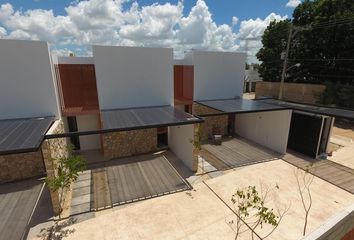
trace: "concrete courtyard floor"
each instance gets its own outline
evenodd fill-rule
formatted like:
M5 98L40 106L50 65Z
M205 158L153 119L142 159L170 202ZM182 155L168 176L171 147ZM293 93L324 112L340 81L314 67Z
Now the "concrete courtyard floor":
M217 177L196 183L193 190L173 194L153 199L147 200L102 211L96 213L96 217L65 227L59 231L65 233L65 239L204 239L235 239L234 226L236 218L232 210L231 196L240 188L255 185L257 189L274 188L277 184L280 188L271 192L266 205L282 210L290 207L279 226L268 239L300 239L302 235L302 229L304 221L304 213L299 192L297 187L295 173L300 170L282 160L257 164L235 169ZM315 177L311 187L311 191L313 198L313 205L309 215L309 221L307 231L309 233L317 228L337 212L354 203L354 195L342 190L327 182ZM262 238L270 229L264 228L256 231ZM250 232L247 231L237 239L250 239ZM34 234L31 239L36 239Z
M333 156L328 158L328 159L352 169L354 169L354 139L348 138L342 135L332 135L331 140L331 142L335 144L340 145L339 149L333 152Z

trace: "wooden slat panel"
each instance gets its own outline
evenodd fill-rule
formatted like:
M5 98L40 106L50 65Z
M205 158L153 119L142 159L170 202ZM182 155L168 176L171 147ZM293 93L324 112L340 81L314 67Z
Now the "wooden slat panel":
M84 110L99 110L95 70L93 64L58 64L58 73L60 77L60 84L58 84L61 92L60 96L62 97L63 110L67 109L69 110L74 108Z
M26 231L27 227L27 223L29 222L31 214L35 207L36 202L39 196L43 184L41 181L31 180L18 182L0 185L0 239L10 239L19 240Z
M302 154L295 153L292 153L285 155L284 160L289 163L304 170L308 170L312 174L332 184L349 192L354 194L354 175L351 169L347 167L336 163L329 160L313 160L309 159L309 161L305 160L307 157Z

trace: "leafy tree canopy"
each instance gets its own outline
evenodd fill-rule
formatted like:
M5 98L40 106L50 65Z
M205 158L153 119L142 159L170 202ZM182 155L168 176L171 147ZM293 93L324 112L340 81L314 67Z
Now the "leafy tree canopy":
M292 40L288 58L289 60L288 68L300 62L300 67L293 67L287 71L286 81L291 82L316 83L325 83L350 85L354 85L354 0L306 0L296 8L293 13L293 19L277 22L272 22L265 31L262 40L263 46L257 54L257 57L262 63L259 68L260 74L265 81L280 81L283 61L281 58L281 54L285 49L289 31L291 24L293 24L295 34Z

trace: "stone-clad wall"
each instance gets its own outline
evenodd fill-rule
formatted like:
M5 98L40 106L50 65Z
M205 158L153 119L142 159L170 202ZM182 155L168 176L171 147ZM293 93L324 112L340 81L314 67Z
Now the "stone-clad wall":
M222 135L227 135L228 120L228 116L227 115L223 115L221 116L216 116L204 117L202 118L206 121L205 122L201 124L201 130L200 128L201 134L201 141L206 140L209 138L211 138L212 134L213 126L217 126L220 130ZM220 112L220 111L195 103L193 105L193 115L205 114L216 113Z
M22 153L18 154L0 155L0 183L4 183L28 178L35 177L43 176L45 172L41 150L36 152Z
M48 139L44 141L42 145L42 149L43 157L46 169L47 176L48 178L55 177L57 168L56 169L57 163L57 159L68 156L68 144L66 138L57 138L55 139ZM64 125L62 120L57 120L52 126L49 130L47 134L52 134L63 133L65 132ZM53 209L55 214L59 214L61 207L59 201L59 192L54 192L50 191ZM64 191L64 195L67 193Z
M111 159L130 156L139 154L148 153L157 150L157 128L151 129L146 129L127 131L109 133L103 134L102 138L103 142L103 153L106 158Z

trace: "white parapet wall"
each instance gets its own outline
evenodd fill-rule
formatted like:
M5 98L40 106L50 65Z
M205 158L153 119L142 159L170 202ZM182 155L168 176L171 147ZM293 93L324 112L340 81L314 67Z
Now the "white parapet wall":
M59 112L58 97L56 89L56 84L53 77L53 70L49 54L47 43L38 41L10 40L0 39L0 81L1 85L0 90L0 119L17 118L45 116L54 116L59 117Z
M170 149L176 154L178 158L182 160L184 163L190 170L194 171L197 169L194 169L195 165L194 163L193 165L193 143L192 141L194 137L194 125L183 125L181 126L175 126L169 127L168 138L168 144Z
M245 68L246 54L233 52L219 52L197 51L193 51L185 55L185 62L189 63L194 65L194 100L202 100L225 99L229 98L242 97L244 85Z
M100 109L111 109L149 106L168 105L173 105L173 50L165 48L120 47L112 46L93 46L93 52Z
M254 113L250 113L236 114L235 121L235 133L243 137L275 151L279 153L285 154L286 152L289 132L291 119L292 110L282 110L280 111L258 112Z

